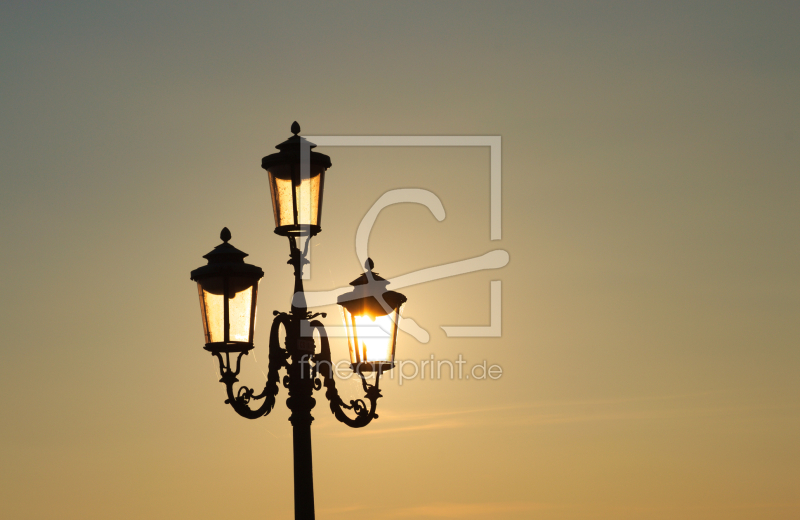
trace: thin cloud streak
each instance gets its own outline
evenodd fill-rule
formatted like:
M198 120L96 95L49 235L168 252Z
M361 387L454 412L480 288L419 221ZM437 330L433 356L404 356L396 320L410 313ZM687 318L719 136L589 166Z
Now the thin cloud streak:
M458 428L470 426L469 423L450 421L437 422L417 425L378 429L366 429L359 432L359 436L379 435L384 434L409 432L413 431ZM348 430L341 430L330 435L341 437L348 437L353 434Z
M534 502L487 502L483 503L437 503L384 511L384 517L391 518L406 518L410 517L419 518L489 518L504 514L530 512L565 507L560 505Z
M497 425L497 420L491 414L512 410L530 410L538 408L589 406L612 406L632 403L661 402L690 398L708 394L709 393L645 398L630 398L610 400L598 400L540 404L532 403L441 412L397 414L383 413L380 418L386 421L372 429L361 431L358 435L382 435L459 428L477 428ZM785 408L785 406L725 405L674 406L669 407L596 411L566 411L558 413L521 413L503 419L503 426L530 426L611 421L672 420L680 418L702 417L732 415L766 409ZM352 434L348 431L338 431L330 434L334 436L348 436ZM454 416L461 416L459 420L445 419ZM473 416L476 414L486 414L486 416Z
M511 502L485 502L471 503L439 502L408 507L392 508L383 508L381 512L381 518L490 518L497 515L528 512L571 507L567 505L520 501ZM359 505L321 509L317 511L327 516L342 515L370 509L374 506L361 504Z
M420 413L400 413L392 411L383 411L380 417L394 420L414 420L435 417L481 413L488 413L519 409L564 407L610 405L641 402L679 400L684 399L692 399L716 394L720 392L705 392L658 396L650 396L623 398L541 402L497 406L458 410L450 410L438 412Z
M795 512L800 511L800 502L760 502L681 504L658 504L614 505L594 503L575 504L515 501L511 502L487 502L469 503L439 502L408 507L394 508L386 508L382 510L382 518L452 518L456 519L481 518L490 518L502 515L559 509L563 510L603 512L622 514L638 513L642 514L671 513L744 511L751 510ZM359 505L322 509L318 511L328 516L341 515L371 509L372 506L361 504Z

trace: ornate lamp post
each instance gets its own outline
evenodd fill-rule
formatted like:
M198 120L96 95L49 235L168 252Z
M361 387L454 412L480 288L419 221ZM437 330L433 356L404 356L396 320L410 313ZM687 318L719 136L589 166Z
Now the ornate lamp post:
M345 404L337 391L333 375L330 347L324 326L315 318L326 314L308 312L303 295L302 269L309 262L298 247L297 238L303 236L311 237L320 232L322 201L325 171L331 166L330 157L310 150L307 164L301 164L301 146L315 147L298 135L301 129L295 121L291 129L294 135L276 147L279 152L263 158L262 167L268 171L277 235L288 237L290 248L290 263L294 268L294 296L289 313L275 311L270 333L267 384L260 394L242 384L236 389L241 359L253 349L258 282L264 275L261 268L244 263L247 254L228 244L232 233L225 227L220 236L224 242L205 255L208 264L192 271L190 276L198 285L206 349L218 359L222 382L226 387L227 403L241 416L254 419L267 415L273 409L281 380L279 371L286 370L282 383L289 393L287 405L291 411L290 421L293 427L295 519L314 520L314 506L311 437L312 408L316 405L313 392L325 386L325 396L335 417L346 425L356 428L365 426L377 417L376 404L381 395L379 388L380 373L393 368L398 324L405 295L385 290L389 282L372 272L374 264L368 259L365 273L351 283L355 289L339 298L348 338L352 368L361 379L365 397ZM302 337L302 330L319 332L321 346L317 352L313 337ZM364 374L375 371L375 384L369 384ZM280 346L279 333L281 325L285 331L285 344ZM263 400L259 407L250 407Z

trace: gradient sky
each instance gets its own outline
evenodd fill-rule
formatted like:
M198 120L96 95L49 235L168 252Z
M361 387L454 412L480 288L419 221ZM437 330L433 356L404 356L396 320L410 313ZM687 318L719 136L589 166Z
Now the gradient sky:
M800 274L800 4L793 2L503 2L304 3L300 2L6 2L0 5L0 233L2 244L0 329L5 334L0 369L0 501L5 519L133 519L292 518L291 435L283 388L271 416L248 422L224 405L224 389L203 343L196 289L189 277L228 226L235 244L268 273L260 287L255 355L248 358L242 382L262 386L271 310L289 310L292 282L286 240L274 235L268 185L259 160L287 137L295 119L307 135L498 135L502 137L503 239L489 241L489 152L487 148L321 148L334 162L326 181L322 233L312 241L312 291L343 286L359 274L355 230L368 208L390 188L425 188L440 197L448 216L440 223L421 205L396 205L380 214L369 245L378 272L387 278L501 249L511 256L507 267L409 287L406 312L431 334L427 344L401 334L397 356L410 360L458 358L503 366L499 381L386 381L377 421L359 431L336 422L320 392L312 429L317 512L320 519L794 519L800 517ZM488 325L490 281L502 280L502 338L446 338L441 325ZM339 384L346 399L361 396L356 382ZM341 342L333 344L335 358L346 357ZM328 324L339 324L336 309L329 309Z

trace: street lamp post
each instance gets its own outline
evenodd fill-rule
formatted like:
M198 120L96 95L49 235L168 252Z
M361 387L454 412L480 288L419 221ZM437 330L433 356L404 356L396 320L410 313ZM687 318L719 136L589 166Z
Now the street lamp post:
M314 505L311 436L312 410L316 402L312 394L324 385L332 413L341 422L353 428L364 427L377 417L376 404L380 396L379 383L381 372L393 369L398 324L406 297L385 287L390 283L373 272L373 260L367 260L364 273L351 283L354 289L338 298L347 332L352 370L361 378L365 397L344 403L336 388L327 333L317 316L326 317L325 313L309 313L303 295L302 274L310 238L321 231L321 214L325 172L331 165L329 156L309 150L315 146L299 136L300 128L296 121L290 129L294 135L276 147L279 152L263 158L262 167L268 172L275 222L275 233L288 238L290 247L290 263L294 269L294 293L290 313L275 311L270 333L267 383L261 394L241 384L236 390L242 357L253 349L258 284L264 274L261 268L243 262L247 254L228 243L231 238L231 232L225 227L219 237L224 241L205 256L208 264L192 271L191 278L198 286L206 350L218 359L222 382L227 392L226 402L241 416L252 420L267 415L274 407L281 382L290 395L287 400L293 432L295 519L314 520ZM285 332L284 346L280 345L279 333L282 325ZM299 250L299 237L306 237L304 251ZM313 336L314 331L319 335L320 347L317 351ZM367 382L368 373L375 373L374 385ZM302 147L309 147L304 158L301 152ZM281 381L280 369L286 372ZM250 407L261 401L260 407Z

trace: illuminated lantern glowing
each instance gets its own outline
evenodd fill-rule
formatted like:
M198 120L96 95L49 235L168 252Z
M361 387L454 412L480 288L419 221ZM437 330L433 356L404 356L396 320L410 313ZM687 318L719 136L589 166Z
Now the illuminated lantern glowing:
M402 293L385 290L389 282L372 271L374 264L370 258L366 262L367 271L351 283L353 290L340 296L338 300L347 332L351 364L355 372L382 372L394 367L395 352L398 327L403 305L408 300Z
M208 260L208 264L192 271L190 276L192 280L197 282L201 309L201 316L204 330L206 349L212 352L240 352L252 349L255 324L258 282L265 275L260 267L244 263L244 258L248 255L228 243L231 237L230 231L224 227L219 237L224 241L203 257Z
M300 126L295 121L290 129L294 135L275 147L280 151L262 158L262 166L268 173L275 224L275 233L282 236L315 236L321 229L321 218L325 171L332 165L329 156L310 150L316 146L299 136ZM308 164L302 164L302 142L308 145Z

